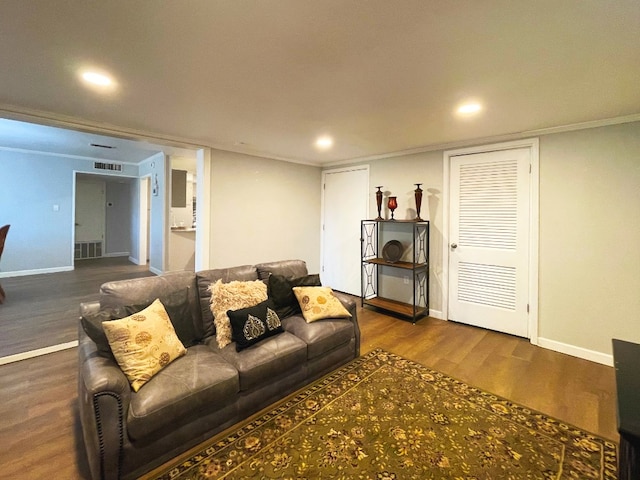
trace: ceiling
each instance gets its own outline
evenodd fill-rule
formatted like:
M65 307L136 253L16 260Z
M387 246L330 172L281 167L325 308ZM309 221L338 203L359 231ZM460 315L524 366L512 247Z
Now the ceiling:
M2 0L0 7L0 116L16 118L32 112L46 124L62 118L139 137L151 136L155 143L193 144L318 165L323 165L436 146L443 146L587 122L640 114L640 4L639 0L496 0L480 2L476 0L346 0L210 1L111 0L107 2ZM107 93L85 88L76 77L79 69L87 67L108 71L116 80L116 88ZM477 116L460 118L454 112L461 101L476 100L484 106ZM324 152L313 147L314 139L323 133L334 137L334 147ZM39 129L28 141L47 143L47 131ZM0 142L19 134L3 132ZM10 127L0 122L0 131Z

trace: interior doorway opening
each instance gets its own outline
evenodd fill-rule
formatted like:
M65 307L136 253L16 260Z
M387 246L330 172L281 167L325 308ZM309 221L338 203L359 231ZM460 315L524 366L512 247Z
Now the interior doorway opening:
M134 250L135 234L133 230L132 218L136 217L136 207L133 203L136 194L137 178L80 172L74 172L74 202L72 242L73 248L72 256L73 266L78 261L95 258L124 256L131 257Z

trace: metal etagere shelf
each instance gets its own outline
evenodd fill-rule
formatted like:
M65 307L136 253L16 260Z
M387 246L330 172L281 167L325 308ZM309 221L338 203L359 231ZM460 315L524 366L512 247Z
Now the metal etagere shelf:
M362 306L370 306L394 313L415 323L420 317L429 315L429 284L428 280L429 262L429 221L395 220L361 220L361 298ZM389 240L402 244L403 253L400 259L391 259L383 254L384 244Z

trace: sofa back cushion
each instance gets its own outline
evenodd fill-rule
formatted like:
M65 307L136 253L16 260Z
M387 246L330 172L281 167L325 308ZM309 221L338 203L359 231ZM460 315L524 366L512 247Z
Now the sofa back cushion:
M190 345L200 342L205 336L200 311L195 272L176 272L158 276L108 282L102 285L100 289L100 310L126 309L127 316L151 304L154 300L159 298L167 303L167 307L171 312L171 320L183 343ZM186 307L181 299L186 294L187 303ZM174 310L180 315L174 315Z
M302 277L293 278L289 278L276 274L271 274L267 282L267 289L268 297L272 299L274 303L276 312L281 319L288 317L297 313L301 313L300 305L293 291L293 287L302 286L321 286L319 274L310 275L306 275Z
M229 268L215 269L200 271L196 273L198 293L199 295L199 304L200 316L202 320L202 326L205 338L215 333L215 329L213 316L210 305L211 299L211 293L208 287L220 279L224 283L228 283L232 281L253 281L258 279L258 273L255 265L245 265Z
M256 265L259 279L267 280L271 274L275 274L283 276L287 278L299 278L308 275L307 267L305 262L301 260L285 260L273 262L263 263Z

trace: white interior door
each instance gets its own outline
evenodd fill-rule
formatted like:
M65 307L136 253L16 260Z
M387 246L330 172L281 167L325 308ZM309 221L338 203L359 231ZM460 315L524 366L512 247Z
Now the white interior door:
M450 174L449 291L449 319L460 322L524 337L528 336L530 190L530 173L531 151L527 147L509 150L463 155L451 158Z
M360 292L360 220L368 218L369 182L369 173L368 166L355 168L323 172L323 205L322 258L321 280L323 284L336 290L359 296Z
M104 241L106 215L105 204L106 200L105 187L105 183L101 181L88 181L81 179L77 179L76 183L75 216L75 242L85 242ZM105 251L104 247L101 251Z

